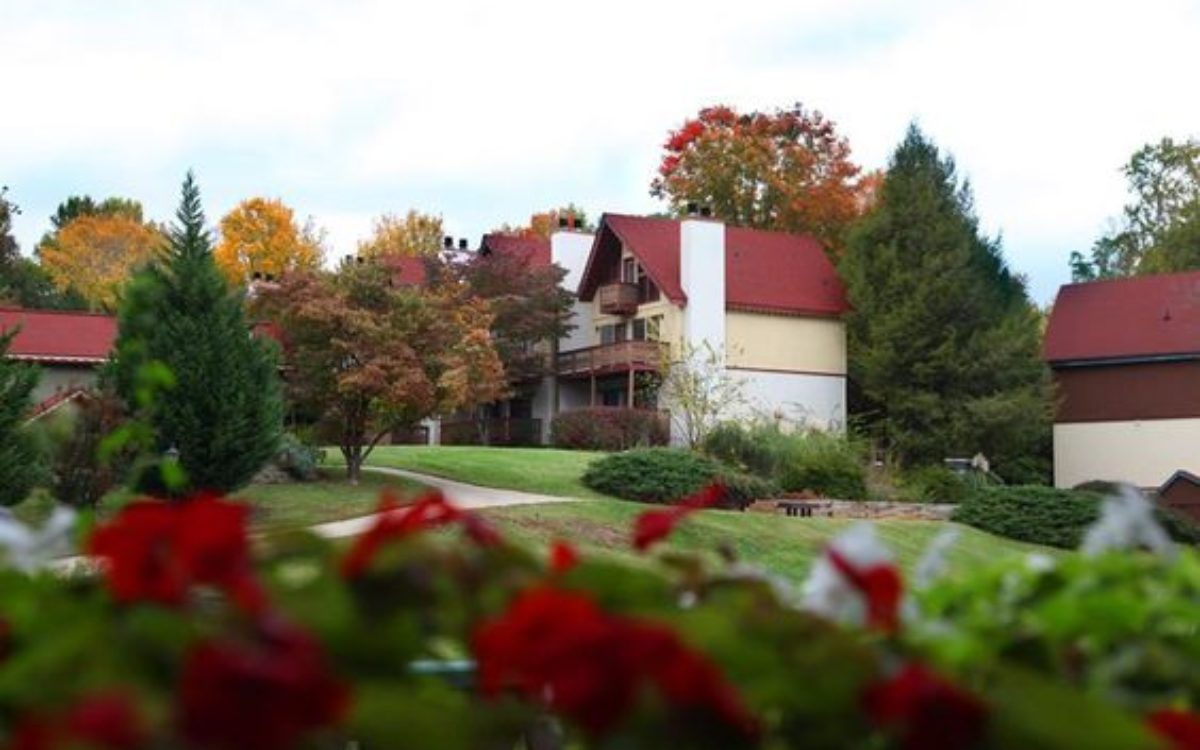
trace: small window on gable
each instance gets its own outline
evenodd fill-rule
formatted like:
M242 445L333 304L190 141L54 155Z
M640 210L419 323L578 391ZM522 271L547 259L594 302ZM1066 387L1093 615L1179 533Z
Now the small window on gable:
M621 281L627 283L637 283L639 270L636 259L631 257L623 258L622 265L622 274Z

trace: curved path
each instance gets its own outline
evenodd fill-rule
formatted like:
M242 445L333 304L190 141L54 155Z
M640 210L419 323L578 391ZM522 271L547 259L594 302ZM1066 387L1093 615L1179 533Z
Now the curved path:
M400 469L370 466L363 466L364 471L410 479L443 492L449 500L461 507L471 509L519 505L572 502L581 500L577 498L530 493L514 490L484 487L431 475ZM359 535L371 526L375 518L373 514L365 516L325 523L310 527L309 531L326 538L336 538Z

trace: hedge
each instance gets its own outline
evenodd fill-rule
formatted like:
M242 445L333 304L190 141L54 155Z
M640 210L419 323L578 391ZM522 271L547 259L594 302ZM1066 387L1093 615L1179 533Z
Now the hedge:
M778 488L767 480L731 470L708 458L684 449L666 448L648 448L617 453L592 462L582 477L583 484L600 492L624 499L652 503L667 503L692 494L714 482L721 482L727 489L724 507L743 508L754 500L778 495Z
M667 445L669 438L669 425L661 413L649 410L614 407L590 407L561 413L554 418L551 424L552 443L557 447L568 449L585 450L618 451L638 447Z

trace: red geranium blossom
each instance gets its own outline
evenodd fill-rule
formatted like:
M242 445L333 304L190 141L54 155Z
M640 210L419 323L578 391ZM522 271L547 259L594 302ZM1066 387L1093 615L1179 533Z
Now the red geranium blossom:
M719 502L727 491L720 483L713 483L702 490L677 502L668 508L643 512L635 520L633 546L639 551L644 551L657 542L670 535L678 523L685 517L696 510L711 507Z
M826 554L834 568L841 574L862 594L867 606L867 625L892 634L899 628L899 611L903 588L902 578L894 565L886 564L879 564L867 566L856 566L835 549L829 548Z
M185 660L177 693L179 727L183 736L197 745L218 748L254 748L270 750L294 747L307 733L339 723L348 706L348 689L331 673L318 643L303 631L280 621L263 621L256 641L208 640L193 647Z
M672 708L711 715L723 726L745 738L755 736L759 727L717 668L703 656L687 648L672 631L662 626L604 614L587 595L547 587L528 590L518 597L503 615L480 626L473 642L479 669L479 687L486 696L510 688L572 719L594 737L612 730L627 715L642 688L653 685Z
M452 504L439 491L432 491L423 495L408 507L401 507L392 493L386 492L382 495L374 525L356 539L354 545L342 562L342 573L344 577L351 578L361 575L369 566L380 549L386 544L418 532L454 523L461 523L469 538L480 546L488 546L500 543L501 538L498 532L488 523L474 514L462 510Z
M1160 736L1170 741L1173 750L1200 750L1200 717L1187 711L1168 709L1160 709L1150 714L1147 718L1147 724L1151 730Z
M905 750L965 750L976 746L983 734L987 718L987 708L977 697L940 677L918 664L908 664L888 680L869 686L863 697L866 712L876 725L896 732Z
M150 601L176 606L183 602L190 587L199 584L224 588L247 611L260 612L265 602L261 590L253 576L246 530L247 506L204 495L176 504L145 500L130 504L112 521L96 529L89 541L89 553L105 560L105 572L110 591L121 602Z
M579 555L575 548L569 543L561 540L556 540L552 545L550 551L550 568L553 573L561 574L566 572L579 563Z
M41 717L27 717L19 723L11 738L9 745L10 750L53 750L53 748L83 745L108 750L135 750L146 744L147 738L142 721L130 699L125 694L112 692L85 696L62 714L51 718Z

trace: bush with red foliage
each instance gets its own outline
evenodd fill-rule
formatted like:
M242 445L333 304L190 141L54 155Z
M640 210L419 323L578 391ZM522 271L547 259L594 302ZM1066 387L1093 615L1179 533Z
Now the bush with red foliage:
M552 441L556 447L579 450L619 451L637 447L659 446L666 445L669 440L669 424L662 413L653 410L618 407L591 407L564 412L555 416L551 425Z

